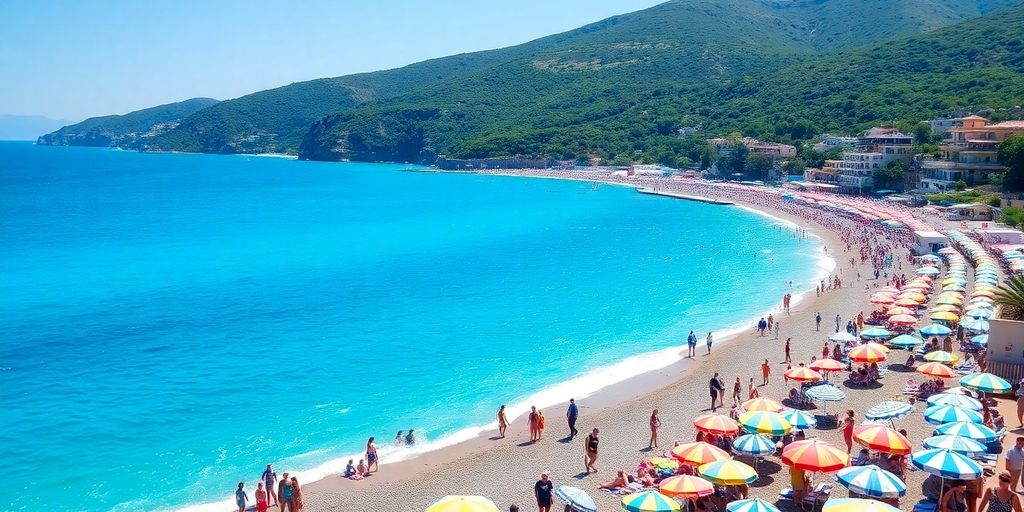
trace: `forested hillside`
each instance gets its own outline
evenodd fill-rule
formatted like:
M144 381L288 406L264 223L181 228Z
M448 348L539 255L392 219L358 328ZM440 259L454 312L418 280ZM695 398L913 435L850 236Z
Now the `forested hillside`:
M116 146L137 148L136 144L141 140L171 128L188 116L218 102L210 98L194 98L189 100L157 106L120 115L113 115L89 118L79 123L64 127L52 133L39 137L37 143L43 145L108 146Z

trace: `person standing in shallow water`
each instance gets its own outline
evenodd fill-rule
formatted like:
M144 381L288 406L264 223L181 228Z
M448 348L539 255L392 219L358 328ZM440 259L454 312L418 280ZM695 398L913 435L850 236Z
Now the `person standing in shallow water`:
M708 332L706 339L707 354L710 354L711 352L713 341L712 332Z
M687 338L688 354L687 358L691 358L695 357L695 348L697 344L697 338L693 330L691 330Z
M376 447L374 441L374 437L369 437L366 447L366 459L368 467L368 472L374 472L379 469L378 456Z

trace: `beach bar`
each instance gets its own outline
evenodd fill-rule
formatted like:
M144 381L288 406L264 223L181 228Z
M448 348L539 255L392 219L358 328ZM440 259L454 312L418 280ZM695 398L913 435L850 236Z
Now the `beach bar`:
M914 232L914 252L919 255L936 253L941 249L949 246L949 239L944 235L936 231L930 231L918 230Z

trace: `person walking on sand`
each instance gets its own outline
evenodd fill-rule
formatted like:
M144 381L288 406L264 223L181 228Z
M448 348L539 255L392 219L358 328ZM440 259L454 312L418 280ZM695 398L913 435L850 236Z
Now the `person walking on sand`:
M546 472L542 472L539 479L534 485L535 496L538 506L538 512L550 512L552 504L552 499L553 485Z
M836 333L840 332L841 322L841 317L838 313L835 318L835 331Z
M505 438L505 433L508 426L508 422L505 411L506 407L503 403L499 409L497 413L497 417L499 434L499 438ZM399 431L399 435L401 435L401 431Z
M816 332L820 331L821 317L820 312L816 312L815 316L816 328Z
M1014 446L1007 450L1004 456L1005 464L1005 469L1011 477L1009 490L1016 492L1016 487L1021 480L1022 470L1024 470L1024 437L1017 437Z
M854 428L855 423L854 414L855 414L853 410L847 410L845 418L843 419L842 430L844 441L847 447L847 452L849 455L852 451Z
M771 367L768 359L765 359L761 366L763 381L762 386L768 385L769 381L769 377L771 373Z
M750 378L748 384L748 401L759 397L759 392L755 386L753 378Z
M695 353L697 342L697 338L693 330L691 330L687 338L688 352L688 358L692 358L695 357Z
M379 470L378 456L376 447L374 441L374 437L370 436L368 439L366 446L366 459L369 473Z
M584 444L585 452L585 468L588 474L592 472L597 472L596 463L598 457L599 437L599 429L595 427L587 437Z
M1016 409L1019 425L1020 428L1024 428L1024 378L1022 378L1018 384L1018 388L1016 392Z
M569 434L568 439L574 439L578 433L576 427L579 411L578 407L573 398L570 398L566 416L569 429Z
M661 426L661 422L658 409L654 409L649 420L649 425L651 434L648 448L654 448L658 447L658 430Z
M264 484L267 492L274 502L274 506L278 506L278 498L275 489L278 477L273 469L271 464L267 464L265 471L262 474L260 479Z
M239 482L235 493L236 503L238 507L239 512L245 512L246 505L249 499L247 494L244 490L244 482Z
M787 338L784 345L784 363L791 363L791 338Z
M708 332L706 339L707 354L709 355L711 352L713 341L712 332Z
M531 406L531 411L528 417L528 423L530 435L530 442L534 442L539 439L538 425L539 421L539 416L537 410L535 406Z
M781 328L781 322L780 322L776 319L774 326L774 339L779 339L780 332Z
M736 377L733 388L732 400L734 405L738 405L741 401L742 386L740 378Z
M537 411L538 416L537 425L537 440L541 440L543 430L545 427L545 418L541 409Z
M774 323L774 319L773 315L769 314L767 318L767 329L769 332L773 329Z

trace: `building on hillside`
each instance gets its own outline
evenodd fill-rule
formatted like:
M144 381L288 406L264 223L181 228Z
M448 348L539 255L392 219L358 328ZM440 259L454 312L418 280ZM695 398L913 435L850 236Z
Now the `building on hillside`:
M502 169L541 169L550 167L553 162L547 159L524 157L506 157L490 158L468 159L451 159L442 157L437 160L434 165L439 169L450 170L461 170Z
M797 151L795 146L764 141L750 137L736 138L720 137L706 140L710 147L715 151L718 160L734 156L740 146L745 147L748 155L762 155L770 158L777 165L783 160L792 158L796 156ZM717 164L712 167L711 174L719 174Z
M942 159L924 159L920 161L921 177L917 188L926 191L947 191L953 189L958 181L963 181L970 186L987 182L991 174L1006 171L998 162L998 146L1007 137L1013 134L1024 134L1024 121L1006 121L994 124L988 124L988 120L979 116L969 116L961 119L959 125L948 129L947 138L941 143Z
M933 119L929 121L933 135L939 135L945 134L952 128L962 126L963 117L952 117L950 118L943 118Z
M820 142L818 142L813 145L813 149L822 152L832 151L837 149L844 150L853 149L857 146L858 138L853 137L825 134Z
M822 168L805 173L805 181L837 185L841 193L863 193L870 192L874 185L874 172L894 161L900 161L908 168L913 159L912 137L893 128L873 128L860 136L855 150L844 152L842 160L826 160Z

